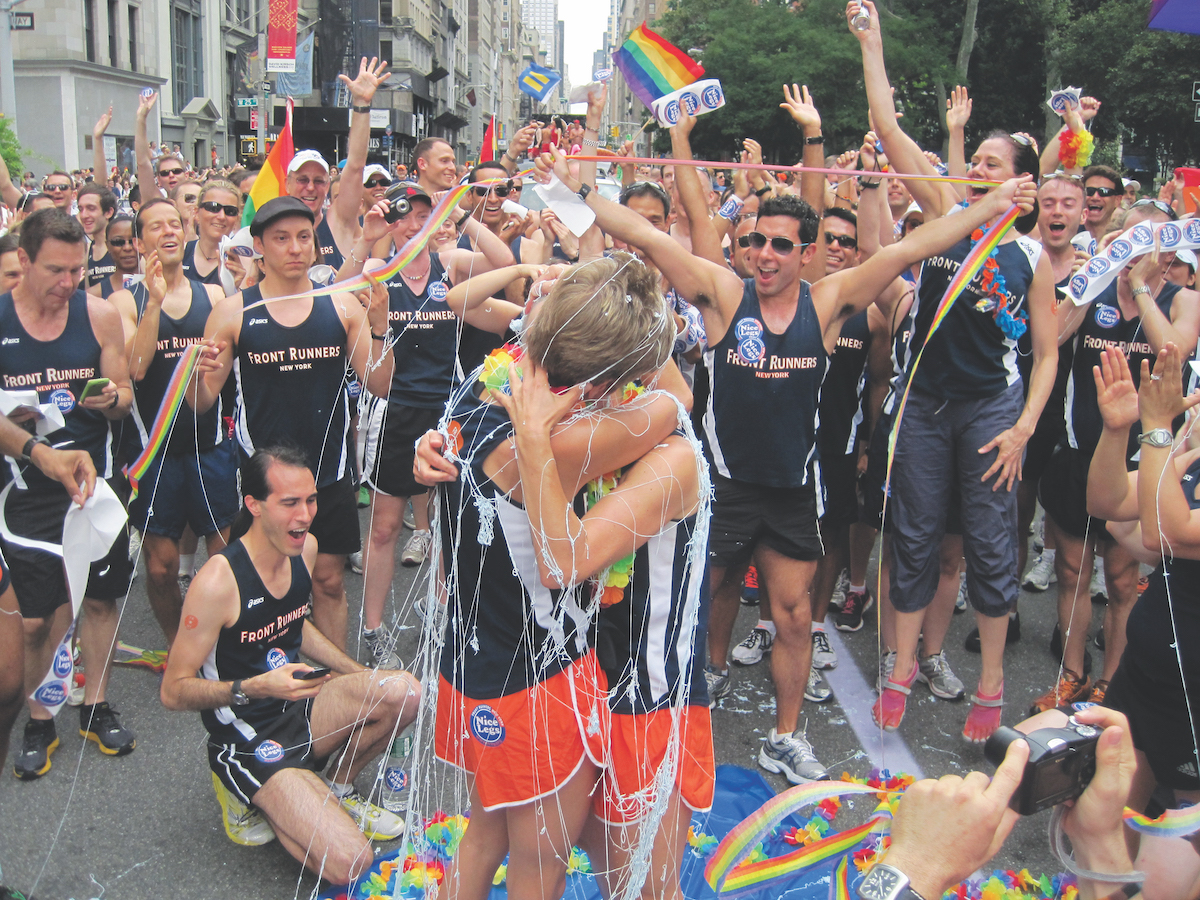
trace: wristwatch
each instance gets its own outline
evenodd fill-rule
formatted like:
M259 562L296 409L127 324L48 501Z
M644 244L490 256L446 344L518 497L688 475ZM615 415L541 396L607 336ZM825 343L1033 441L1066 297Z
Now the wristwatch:
M817 135L815 136L811 136L806 138L804 143L807 145L819 145L824 143L825 139L823 135Z
M584 181L576 192L582 201L586 203L587 198L592 190L591 186Z
M903 872L887 864L879 863L874 866L857 888L857 893L861 900L924 900L919 893L912 889L909 879Z
M1143 444L1158 448L1167 448L1172 446L1173 442L1173 434L1169 429L1163 428L1155 428L1141 434L1138 439L1139 444Z
M242 688L242 679L237 679L232 683L231 690L231 698L230 707L241 707L249 705L250 701L249 697Z
M20 458L23 462L32 463L32 459L31 455L35 446L41 444L49 447L52 446L47 438L35 435L29 438L22 448Z
M1135 299L1138 295L1144 294L1148 295L1151 294L1151 290L1148 285L1144 285L1132 289L1131 294Z

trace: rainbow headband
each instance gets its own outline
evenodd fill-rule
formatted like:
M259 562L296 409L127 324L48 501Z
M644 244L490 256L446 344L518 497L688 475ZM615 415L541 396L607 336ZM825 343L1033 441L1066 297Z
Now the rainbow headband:
M201 344L196 343L188 346L180 356L147 439L145 448L135 461L122 469L131 486L133 499L138 496L138 481L144 477L167 442L183 402L187 385L195 372L200 356Z
M886 820L890 819L890 812L881 808L863 825L836 834L785 855L738 867L760 841L788 815L798 809L830 798L851 794L879 794L880 788L868 785L834 781L809 783L795 787L771 799L735 827L720 843L705 867L704 877L715 892L735 894L762 888L765 884L824 861L847 851L873 830L887 830Z

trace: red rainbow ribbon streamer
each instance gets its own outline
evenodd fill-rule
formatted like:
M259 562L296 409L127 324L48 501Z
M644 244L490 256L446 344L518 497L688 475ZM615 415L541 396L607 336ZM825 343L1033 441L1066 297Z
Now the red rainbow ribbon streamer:
M166 444L183 402L187 385L195 372L201 354L201 344L189 345L180 357L167 388L143 450L134 462L123 469L131 487L133 499L138 496L138 481L145 476L162 449Z

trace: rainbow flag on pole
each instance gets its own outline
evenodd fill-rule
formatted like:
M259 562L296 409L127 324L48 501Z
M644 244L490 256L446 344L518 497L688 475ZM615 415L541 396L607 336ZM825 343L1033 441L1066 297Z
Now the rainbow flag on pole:
M651 108L654 101L665 95L691 84L704 76L704 68L653 31L643 22L613 55L613 61L622 73L630 89L647 108Z
M264 165L253 183L249 196L245 199L242 222L243 227L248 226L251 222L257 209L270 200L285 194L287 168L295 154L292 130L293 100L289 96L286 106L286 118L285 125L267 157Z

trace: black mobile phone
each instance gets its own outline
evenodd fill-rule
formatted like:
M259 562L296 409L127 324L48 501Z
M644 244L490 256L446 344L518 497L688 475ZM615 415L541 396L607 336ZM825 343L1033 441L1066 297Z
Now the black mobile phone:
M296 680L313 680L325 677L333 672L330 667L318 666L307 672L295 671L292 676Z

